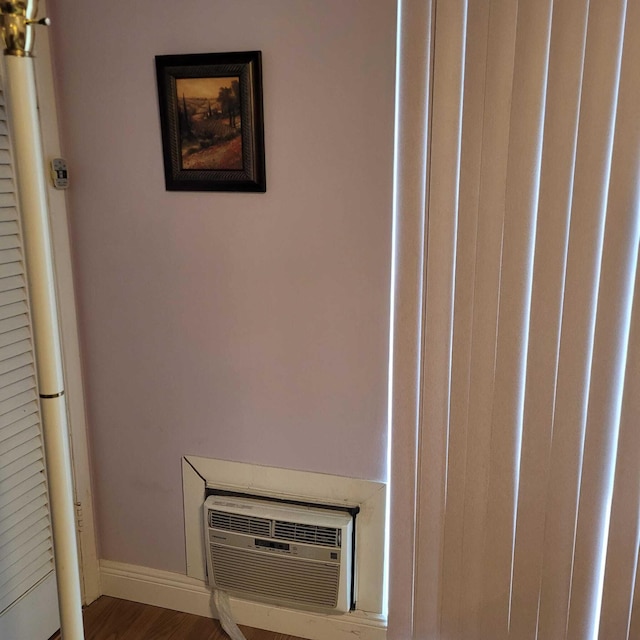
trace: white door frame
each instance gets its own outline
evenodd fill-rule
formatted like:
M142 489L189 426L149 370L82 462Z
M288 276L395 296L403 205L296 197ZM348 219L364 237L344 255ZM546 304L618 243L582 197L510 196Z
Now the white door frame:
M66 192L54 189L51 183L48 191L53 249L59 305L59 314L65 378L65 391L70 432L77 519L83 603L88 605L101 595L99 569L88 448L87 427L74 286L66 198ZM39 29L35 42L35 65L44 156L47 162L62 155L59 135L51 50L47 29ZM46 3L42 0L40 13L46 16Z

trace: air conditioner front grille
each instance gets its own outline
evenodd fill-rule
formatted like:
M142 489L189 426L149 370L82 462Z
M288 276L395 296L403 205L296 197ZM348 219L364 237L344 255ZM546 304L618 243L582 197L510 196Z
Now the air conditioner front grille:
M274 538L304 543L313 544L330 547L341 547L341 542L340 529L276 520L274 524Z
M339 565L313 561L305 559L274 555L234 548L222 545L210 544L215 585L219 588L231 591L235 591L273 600L330 608L336 608L339 588Z
M271 520L253 517L213 510L209 510L209 526L216 529L241 533L251 535L266 537L271 537Z

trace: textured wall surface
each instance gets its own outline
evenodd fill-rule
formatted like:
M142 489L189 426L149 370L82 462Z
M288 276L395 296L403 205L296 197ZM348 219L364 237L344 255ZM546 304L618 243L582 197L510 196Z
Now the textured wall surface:
M176 571L184 571L180 456L189 454L377 480L386 478L386 417L392 185L393 107L396 5L394 0L188 0L178 3L161 0L50 0L62 133L72 186L68 190L102 558ZM267 194L183 193L165 191L153 55L262 49L267 177Z

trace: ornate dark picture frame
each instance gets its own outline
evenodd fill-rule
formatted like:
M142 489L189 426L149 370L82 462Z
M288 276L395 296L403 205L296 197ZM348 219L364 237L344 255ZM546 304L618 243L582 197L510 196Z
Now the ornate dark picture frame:
M266 192L263 117L261 51L172 55L155 56L164 159L166 190Z

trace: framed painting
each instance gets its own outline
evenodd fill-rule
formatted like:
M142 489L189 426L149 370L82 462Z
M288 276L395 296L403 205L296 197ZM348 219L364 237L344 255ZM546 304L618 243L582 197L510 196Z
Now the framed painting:
M261 67L261 51L244 52L173 55L155 56L156 66L166 189L189 191L229 191L266 192Z

